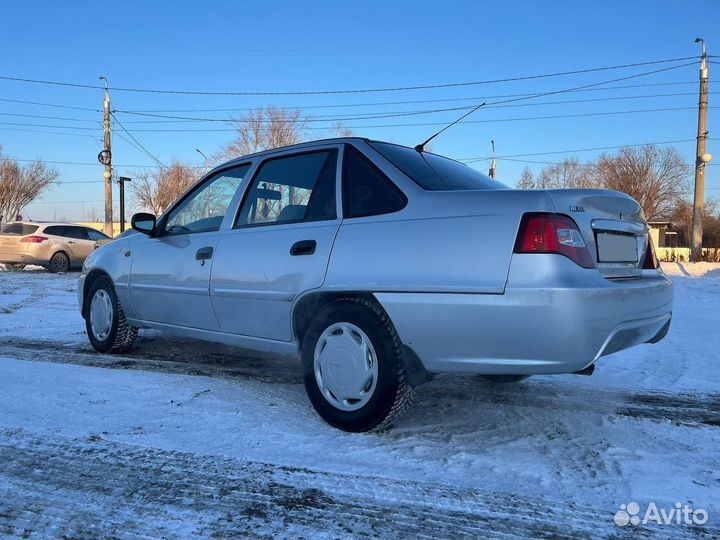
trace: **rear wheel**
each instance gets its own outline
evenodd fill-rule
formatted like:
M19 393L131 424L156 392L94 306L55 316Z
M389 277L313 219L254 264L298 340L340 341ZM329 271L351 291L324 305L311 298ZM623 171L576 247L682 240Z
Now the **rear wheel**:
M85 302L86 308L85 316L87 335L93 347L99 352L119 353L128 351L132 346L137 336L138 329L131 326L127 321L121 306L118 301L113 285L107 277L100 277L92 283Z
M5 264L6 268L10 271L23 271L26 265L24 264Z
M526 379L530 377L530 375L516 375L507 374L503 375L480 375L481 379L497 383L512 383L519 382Z
M351 432L363 432L387 428L409 407L413 391L406 378L401 355L402 351L399 339L387 315L377 306L368 300L351 298L332 302L317 315L306 332L302 347L302 356L305 387L312 405L321 417L332 426Z
M54 273L67 272L70 266L70 262L68 257L65 253L61 252L56 252L51 258L49 264L49 270Z

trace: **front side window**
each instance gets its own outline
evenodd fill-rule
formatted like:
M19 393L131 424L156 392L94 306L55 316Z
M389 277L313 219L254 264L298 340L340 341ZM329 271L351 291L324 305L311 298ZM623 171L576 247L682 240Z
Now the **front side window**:
M419 152L411 148L394 144L373 141L369 144L388 160L425 190L437 191L452 190L477 190L508 189L505 185L488 177L467 165L451 159L427 152Z
M236 226L244 226L315 220L336 219L336 180L337 150L324 150L270 159L261 166L249 190L238 217Z
M85 229L85 230L88 236L89 240L94 241L98 241L107 240L110 238L103 233L102 233L94 229L89 228Z
M168 235L218 231L221 225L228 208L243 179L250 168L249 164L219 172L206 182L171 211L166 220L163 234Z

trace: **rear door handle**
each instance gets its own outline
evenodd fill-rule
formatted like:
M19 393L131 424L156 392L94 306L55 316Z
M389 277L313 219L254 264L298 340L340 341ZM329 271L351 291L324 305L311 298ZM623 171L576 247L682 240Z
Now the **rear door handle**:
M315 240L303 240L297 242L293 244L290 250L290 254L293 256L308 255L314 254L317 245Z
M195 260L203 261L211 259L213 254L213 247L203 247L198 250L195 255Z

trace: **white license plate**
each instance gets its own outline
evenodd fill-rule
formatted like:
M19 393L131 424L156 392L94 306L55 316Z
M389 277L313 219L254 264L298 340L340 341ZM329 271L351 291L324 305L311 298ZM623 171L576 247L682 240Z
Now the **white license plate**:
M636 263L638 259L637 246L637 242L635 236L623 234L606 233L602 232L597 233L598 262L631 262Z

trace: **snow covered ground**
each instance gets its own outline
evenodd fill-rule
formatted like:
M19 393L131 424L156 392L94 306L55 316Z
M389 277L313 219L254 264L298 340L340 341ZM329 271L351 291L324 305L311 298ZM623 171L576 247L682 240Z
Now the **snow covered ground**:
M718 357L720 318L720 265L665 264L676 285L674 319L668 338L654 346L647 345L601 359L594 376L545 376L510 385L494 385L471 377L443 376L418 389L413 407L392 430L381 434L346 434L328 427L314 413L304 393L297 364L279 359L248 357L231 348L168 338L154 332L142 333L136 350L124 356L99 355L89 347L74 296L76 275L53 275L42 271L0 272L0 537L182 537L381 538L652 537L720 537L720 370ZM640 505L640 518L650 503L669 513L677 503L708 512L705 525L615 525L615 513L634 501Z

